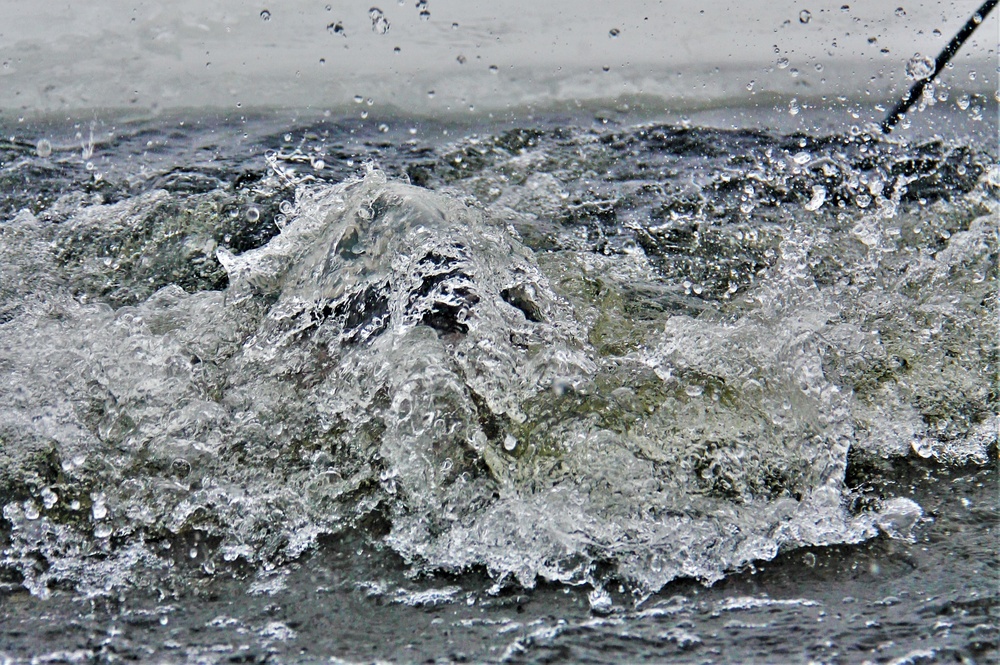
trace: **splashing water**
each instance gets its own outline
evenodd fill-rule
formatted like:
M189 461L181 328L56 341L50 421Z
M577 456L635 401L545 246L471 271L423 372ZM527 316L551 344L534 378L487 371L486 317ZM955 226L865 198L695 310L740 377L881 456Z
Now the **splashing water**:
M360 527L422 571L486 568L494 578L532 586L538 578L600 586L612 575L643 597L680 575L707 581L793 546L856 542L882 532L906 539L922 512L902 499L862 501L846 479L850 455L918 454L943 460L983 460L994 441L984 380L991 358L982 305L993 291L990 175L965 153L911 151L895 163L870 144L851 162L852 140L803 141L737 133L724 136L666 127L572 137L569 159L559 153L569 134L524 131L452 146L433 170L414 161L410 177L433 186L438 178L490 202L488 209L371 171L362 179L333 184L283 171L284 152L269 161L281 187L294 187L294 202L279 207L287 222L241 253L194 227L171 226L169 193L159 188L113 203L73 208L57 226L24 209L3 227L2 262L18 276L3 288L0 362L11 379L0 389L5 507L10 533L3 559L37 595L63 581L94 595L165 575L178 549L209 570L241 562L263 571L298 557L323 535ZM584 162L592 167L640 145L666 160L697 153L698 188L681 179L607 193L570 191ZM944 213L907 202L944 196L938 178L962 171L968 203ZM704 169L718 140L748 146L715 155L739 154L743 176L734 181L732 163ZM779 216L796 200L817 222ZM934 177L906 170L916 158L937 164ZM258 204L242 208L247 222L269 224ZM932 256L923 243L946 236Z

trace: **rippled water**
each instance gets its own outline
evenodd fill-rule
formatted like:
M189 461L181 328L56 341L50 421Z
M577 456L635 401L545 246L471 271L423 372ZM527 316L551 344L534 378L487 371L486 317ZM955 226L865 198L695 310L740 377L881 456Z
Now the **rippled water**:
M980 101L953 121L971 121L971 138L877 139L863 131L799 133L579 116L476 129L399 119L298 122L190 120L13 129L1 145L0 334L0 477L4 654L81 662L128 657L215 662L302 658L603 661L613 657L722 661L996 659L997 223L1000 170Z

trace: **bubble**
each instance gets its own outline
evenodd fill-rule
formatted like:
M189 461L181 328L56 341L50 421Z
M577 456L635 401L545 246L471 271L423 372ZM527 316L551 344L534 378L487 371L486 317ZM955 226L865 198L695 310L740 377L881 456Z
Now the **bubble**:
M908 78L914 81L928 79L934 73L935 63L930 57L922 56L917 52L906 64L906 74Z
M255 206L252 206L247 209L246 214L246 219L252 223L258 221L260 217L260 212L259 208Z
M315 170L320 171L325 168L325 162L321 159L317 159L312 161L312 165Z
M616 28L614 28L609 31L609 37L613 38L617 38L620 34L620 29Z
M517 441L515 437L511 434L507 434L504 439L503 445L505 450L509 452L514 450L517 445Z
M811 13L807 10L802 10L799 14L799 22L802 24L808 24L811 19Z
M42 139L37 142L36 147L36 154L42 158L46 158L50 156L52 152L52 146L50 142L46 139Z
M815 567L817 560L815 554L811 552L808 552L803 555L803 561L805 565L811 568Z
M390 27L389 21L386 18L382 10L377 7L372 7L369 11L369 16L372 23L372 31L378 34L386 34Z
M270 20L271 18L271 13L269 10L265 9L260 12L260 18L265 22Z
M347 36L342 22L338 21L337 22L331 23L327 25L327 31L331 34L336 35Z
M40 512L37 506L34 502L30 500L26 500L23 505L24 515L26 519L31 520L37 520L40 516Z
M46 509L50 509L54 507L58 501L58 495L50 488L46 487L41 492L41 498Z
M100 524L95 527L94 531L94 535L96 538L103 539L107 538L111 535L112 531L110 525L106 524Z
M92 516L94 520L100 520L104 519L107 515L107 508L105 504L102 499L98 499L94 501L92 508Z
M704 386L697 384L690 384L685 387L685 394L691 398L698 397L702 395L704 391Z

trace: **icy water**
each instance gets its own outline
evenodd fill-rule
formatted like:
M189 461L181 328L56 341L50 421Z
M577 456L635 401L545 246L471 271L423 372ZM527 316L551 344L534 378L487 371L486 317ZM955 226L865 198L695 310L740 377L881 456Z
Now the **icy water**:
M740 662L994 662L998 660L997 461L997 221L1000 187L994 101L975 96L951 110L929 109L906 138L876 137L815 110L812 132L787 129L796 114L745 112L736 129L708 114L673 123L602 111L472 126L393 117L361 119L185 116L183 120L12 124L0 144L0 447L0 655L7 662L615 661Z

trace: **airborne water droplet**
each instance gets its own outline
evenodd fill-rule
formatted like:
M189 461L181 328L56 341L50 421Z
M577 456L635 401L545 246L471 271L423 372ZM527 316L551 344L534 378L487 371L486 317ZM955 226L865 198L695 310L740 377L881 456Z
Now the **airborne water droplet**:
M807 10L802 10L799 14L799 19L800 23L804 24L808 24L811 19L811 13Z
M46 139L42 139L37 142L36 148L36 152L39 157L44 158L49 157L52 152L52 146L50 142Z
M390 25L381 9L377 7L372 7L369 11L369 15L371 19L373 32L380 34L384 34L388 32Z
M920 55L918 52L907 62L906 69L906 74L909 79L916 81L930 78L934 71L935 65L934 61L929 57Z

